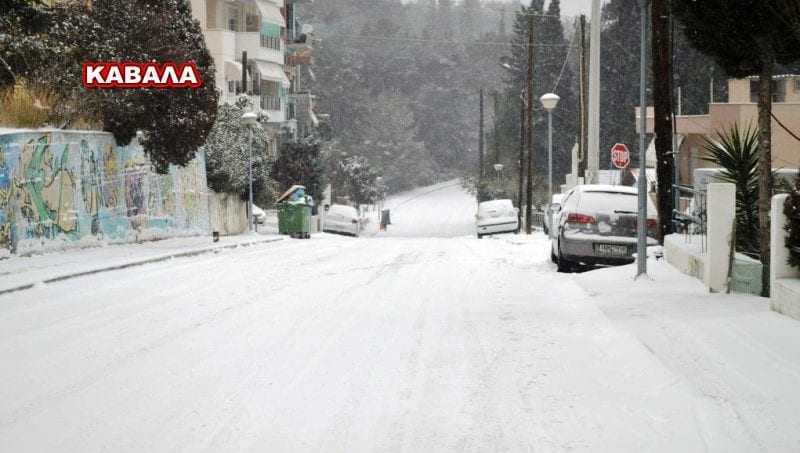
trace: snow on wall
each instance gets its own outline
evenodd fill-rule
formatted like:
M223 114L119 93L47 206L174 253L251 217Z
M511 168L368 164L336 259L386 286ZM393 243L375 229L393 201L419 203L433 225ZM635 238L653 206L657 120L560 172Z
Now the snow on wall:
M170 167L168 174L160 175L154 172L142 149L135 141L127 146L117 146L111 133L91 131L34 130L0 131L0 254L17 253L21 254L112 242L127 242L206 233L210 230L204 158L200 155L185 167Z

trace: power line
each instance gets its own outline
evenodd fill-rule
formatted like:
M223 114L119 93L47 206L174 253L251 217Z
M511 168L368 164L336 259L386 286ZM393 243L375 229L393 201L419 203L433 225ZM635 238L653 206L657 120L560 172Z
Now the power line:
M517 46L527 48L527 44L518 44L511 42L489 41L455 40L448 40L424 38L402 37L387 37L363 35L357 35L332 33L319 35L321 38L326 39L348 38L355 39L406 42L432 43L451 44L487 45L500 46L506 46L510 47ZM543 48L566 47L572 44L540 44L534 45L534 47Z

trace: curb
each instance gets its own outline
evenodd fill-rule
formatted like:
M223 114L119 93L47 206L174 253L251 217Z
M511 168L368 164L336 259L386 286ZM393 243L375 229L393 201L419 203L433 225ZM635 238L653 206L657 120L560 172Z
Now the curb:
M4 289L0 289L0 295L27 290L32 288L37 284L42 283L46 284L63 281L84 276L125 269L164 261L176 258L180 258L196 256L221 250L232 249L242 247L246 247L286 240L282 237L279 237L227 245L216 246L158 256L107 267L93 269L52 277L31 283L19 285Z

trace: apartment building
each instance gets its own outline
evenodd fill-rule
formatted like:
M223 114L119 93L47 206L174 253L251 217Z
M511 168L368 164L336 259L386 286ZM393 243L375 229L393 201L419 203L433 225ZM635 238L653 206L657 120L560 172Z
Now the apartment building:
M728 102L713 102L708 104L708 113L703 115L676 115L675 122L679 154L678 173L682 184L693 185L694 169L714 167L713 164L702 160L706 139L715 139L719 132L726 131L736 124L743 128L751 127L755 129L758 125L758 80L754 77L743 79L728 79ZM776 75L773 80L772 133L772 166L776 169L800 169L800 90L800 75ZM648 106L646 123L648 133L653 133L653 110ZM651 142L648 152L648 164L655 165L655 149ZM639 117L638 107L635 116Z
M268 123L278 130L286 120L288 94L291 83L284 69L286 50L285 40L286 22L283 14L284 0L191 0L193 15L200 23L206 40L206 44L215 63L216 71L215 81L220 94L220 103L232 103L241 95L248 96L257 110L268 115ZM243 74L246 70L247 84L242 86ZM247 64L243 66L242 59L246 51Z

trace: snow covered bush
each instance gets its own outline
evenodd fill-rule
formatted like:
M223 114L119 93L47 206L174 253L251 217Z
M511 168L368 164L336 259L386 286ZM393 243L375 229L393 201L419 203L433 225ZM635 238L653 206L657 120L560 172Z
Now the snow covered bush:
M248 145L250 133L240 122L243 114L253 108L246 96L242 98L235 105L225 104L218 108L216 121L208 136L205 144L200 150L206 154L207 179L210 188L219 193L231 193L238 194L245 200L248 195L248 164L250 151ZM268 135L263 128L255 128L252 133L254 197L257 205L267 206L274 202L276 188L269 176L269 171L274 159L268 152Z

